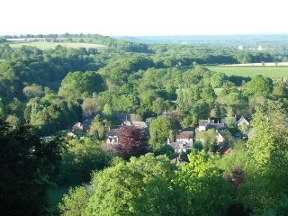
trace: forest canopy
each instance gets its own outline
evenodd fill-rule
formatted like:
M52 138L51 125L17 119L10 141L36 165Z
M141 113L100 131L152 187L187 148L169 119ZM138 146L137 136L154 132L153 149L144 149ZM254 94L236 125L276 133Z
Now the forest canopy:
M67 34L60 35L39 35L5 36L0 39L0 142L1 157L0 212L4 215L148 215L248 215L287 215L288 202L287 185L287 137L288 83L284 65L288 58L286 39L281 37L278 41L263 36L263 49L257 49L258 42L255 38L240 45L237 37L224 43L215 36L214 40L208 37L206 43L197 40L180 44L161 41L157 43L146 43L130 38L113 38L99 35ZM258 66L238 66L245 63L258 63ZM232 68L237 68L241 73L231 75ZM38 44L45 38L45 47ZM249 74L245 71L247 67L254 71ZM88 46L77 48L76 44L84 44ZM218 66L222 68L222 72L217 71ZM18 41L24 40L23 47ZM87 45L99 45L94 48Z

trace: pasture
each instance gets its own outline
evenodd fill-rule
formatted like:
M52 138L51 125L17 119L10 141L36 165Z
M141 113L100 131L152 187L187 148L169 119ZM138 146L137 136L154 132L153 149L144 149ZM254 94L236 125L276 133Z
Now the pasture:
M68 48L73 48L77 49L78 48L98 48L96 49L102 48L106 48L106 46L98 44L88 43L80 43L62 42L20 42L18 43L11 43L8 45L12 48L20 48L23 46L29 46L36 47L43 50L48 49L52 49L56 47L58 45L64 46Z
M262 75L266 77L270 77L271 79L288 78L288 67L284 66L235 66L208 66L209 70L216 72L226 73L225 74L229 76L235 75L233 76L248 77L253 77L257 75Z

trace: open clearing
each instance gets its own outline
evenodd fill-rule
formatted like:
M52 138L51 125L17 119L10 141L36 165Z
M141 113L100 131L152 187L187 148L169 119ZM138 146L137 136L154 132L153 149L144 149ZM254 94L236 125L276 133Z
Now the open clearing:
M231 66L209 66L208 68L212 71L224 73L229 76L235 75L233 76L249 77L253 77L257 75L262 75L266 77L269 77L273 79L286 78L288 77L288 67L282 66L256 66L258 67L252 66L243 66L239 67Z
M96 49L102 48L106 48L106 46L100 44L86 43L78 43L60 42L23 42L20 43L11 43L8 45L12 48L20 48L25 45L26 46L31 46L36 47L43 50L48 49L52 49L56 47L58 45L64 46L70 48L98 48Z

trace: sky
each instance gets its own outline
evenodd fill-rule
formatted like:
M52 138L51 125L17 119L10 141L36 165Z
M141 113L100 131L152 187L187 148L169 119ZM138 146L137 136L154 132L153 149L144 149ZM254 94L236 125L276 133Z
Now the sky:
M4 0L1 2L0 23L0 35L21 34L43 34L82 33L100 34L110 36L134 36L177 35L214 35L237 34L267 34L288 33L287 20L287 5L286 0L185 0L45 0Z

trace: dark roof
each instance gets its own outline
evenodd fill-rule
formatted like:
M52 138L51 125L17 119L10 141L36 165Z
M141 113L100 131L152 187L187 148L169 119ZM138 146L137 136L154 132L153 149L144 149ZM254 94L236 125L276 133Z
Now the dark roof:
M146 122L142 121L125 121L123 124L127 126L132 126L132 125L138 128L143 128L141 129L145 128L148 128L148 124L147 126Z
M208 129L212 129L221 130L221 129L225 128L225 123L209 123L208 125Z
M183 131L181 132L176 135L176 139L192 139L194 134L193 131Z
M94 117L88 117L90 118L86 118L82 123L83 126L85 130L88 130L90 127L94 119Z
M116 129L110 129L110 131L108 131L107 136L117 136L117 133L119 129L118 128Z

